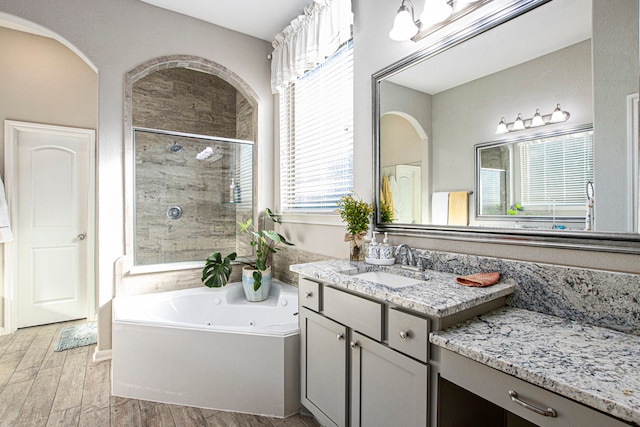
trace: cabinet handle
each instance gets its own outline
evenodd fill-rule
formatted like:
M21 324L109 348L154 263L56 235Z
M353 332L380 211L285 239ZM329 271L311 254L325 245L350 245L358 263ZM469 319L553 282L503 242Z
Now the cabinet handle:
M344 333L338 333L337 336L337 340L339 341L343 339L344 339Z
M308 291L305 293L305 297L307 298L311 298L313 294L311 293L313 292Z
M353 350L354 349L359 346L359 343L356 341L352 341L350 342L350 346Z
M509 390L508 393L512 401L522 406L527 409L532 411L538 414L549 417L557 417L557 412L552 408L542 409L536 406L526 402L518 398L518 393L512 390Z
M399 335L402 340L406 340L410 336L410 332L408 331L401 330L399 333Z

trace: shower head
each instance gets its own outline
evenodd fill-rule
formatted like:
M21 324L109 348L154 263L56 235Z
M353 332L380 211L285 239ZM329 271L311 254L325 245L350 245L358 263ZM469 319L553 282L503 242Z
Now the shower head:
M178 141L173 141L173 145L171 146L170 151L174 153L178 153L182 151L183 149L183 147L176 142Z
M222 158L223 156L222 150L219 145L214 148L207 147L196 155L196 159L199 160L211 163Z

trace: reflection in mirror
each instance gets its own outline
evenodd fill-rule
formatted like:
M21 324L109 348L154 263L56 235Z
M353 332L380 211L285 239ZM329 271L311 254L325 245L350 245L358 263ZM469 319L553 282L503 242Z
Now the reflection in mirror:
M638 77L638 0L607 2L587 0L555 0L541 3L531 10L461 43L444 47L435 44L414 56L392 65L373 76L376 95L375 116L378 196L381 208L393 204L393 226L411 225L410 229L429 229L435 225L462 231L459 226L498 228L507 232L515 227L513 216L530 217L517 225L531 228L536 217L538 227L552 229L554 212L567 230L593 230L605 233L638 233L638 116L637 109ZM542 199L536 194L525 194L514 178L521 176L523 164L518 156L531 155L544 144L507 145L517 139L530 141L585 126L593 126L592 175L577 184L581 198L563 199L555 195ZM496 135L496 127L503 116L510 123L519 115L531 120L538 109L542 115L550 115L559 103L571 115L567 121L532 128L528 120L525 129ZM584 180L592 181L597 197L590 228L585 222ZM484 172L476 173L475 146L496 140L496 146L479 152L489 162L481 165ZM539 177L530 172L528 188L550 184L552 176ZM492 205L485 204L477 197L492 197ZM496 182L488 195L490 180ZM377 215L379 227L386 223Z
M247 239L238 239L237 221L243 222L252 216L253 196L253 142L141 128L134 128L135 178L135 240L134 262L136 266L199 261L204 260L214 249L224 253L251 254L251 248L242 242Z
M587 191L593 184L593 132L591 126L582 128L529 137L524 137L508 142L495 142L476 145L476 215L474 225L492 225L492 221L504 221L508 227L508 221L515 221L518 227L533 228L574 229L579 230L590 229L593 217L592 195L588 196Z

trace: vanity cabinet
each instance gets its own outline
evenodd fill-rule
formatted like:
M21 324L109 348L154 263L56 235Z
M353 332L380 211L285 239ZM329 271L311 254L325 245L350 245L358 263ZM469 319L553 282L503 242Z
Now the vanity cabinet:
M438 408L439 427L453 427L466 425L500 427L561 427L628 427L629 424L547 390L442 348L441 355L440 378L439 385L440 389ZM502 415L502 421L498 423L489 420L488 416L495 413L497 409ZM460 407L461 398L464 402L476 401L473 407ZM443 415L457 411L455 423ZM466 393L470 398L460 397Z
M428 425L428 406L429 368L427 364L428 344L428 320L396 309L381 302L368 299L302 278L300 283L301 375L301 403L325 426L383 426L424 427ZM398 340L387 340L386 333L397 332ZM391 347L390 341L398 341ZM393 310L393 315L386 314Z
M427 404L428 366L403 355L378 342L356 332L352 332L351 343L351 377L351 426L427 426Z
M342 427L347 425L347 395L348 379L347 375L348 353L348 332L345 326L313 312L303 307L299 311L301 336L304 337L301 342L302 373L301 377L302 397L303 405L313 413L326 426L338 426Z

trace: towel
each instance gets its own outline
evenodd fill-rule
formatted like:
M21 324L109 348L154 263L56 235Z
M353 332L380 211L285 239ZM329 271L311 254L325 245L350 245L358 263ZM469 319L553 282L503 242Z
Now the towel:
M489 273L477 273L465 276L456 277L456 281L460 284L465 286L478 287L484 287L492 285L498 283L500 278L500 272L491 272Z
M448 220L448 225L455 225L468 226L468 191L457 191L449 193Z
M395 210L393 200L393 193L391 188L391 184L388 176L383 176L381 195L381 201L386 204L387 204L391 212L395 215Z
M2 180L0 180L0 242L8 242L13 241L13 236L12 231L10 225L9 217L8 206L6 199L4 187Z
M434 192L432 198L432 223L436 225L448 225L449 209L449 192Z

